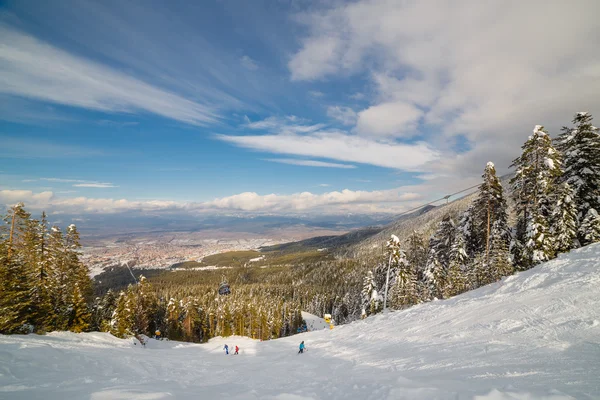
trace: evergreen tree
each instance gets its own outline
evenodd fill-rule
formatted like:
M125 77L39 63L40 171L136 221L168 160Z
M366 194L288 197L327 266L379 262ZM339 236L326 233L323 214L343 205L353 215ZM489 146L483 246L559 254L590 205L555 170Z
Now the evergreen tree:
M572 129L563 128L563 132L557 139L557 147L562 153L564 161L564 173L563 180L570 185L575 193L574 198L578 211L578 220L582 221L590 209L600 209L600 136L597 128L592 125L592 115L586 112L581 112L576 114L572 122L576 126Z
M561 163L558 152L554 149L550 138L542 126L537 125L532 134L522 147L523 151L520 157L514 160L511 166L516 168L515 176L511 181L516 206L517 220L517 229L515 240L521 243L512 246L513 260L517 260L522 265L515 265L519 269L526 269L553 256L553 238L550 231L548 221L552 211L551 202L557 180L561 175ZM517 250L522 252L517 255Z
M399 272L393 289L391 305L396 309L403 309L411 306L419 302L419 296L417 282L417 276L415 268L409 263L403 250L400 250L397 261Z
M582 244L585 245L593 243L600 241L600 217L598 213L594 208L590 208L587 213L580 227L579 231L579 235L582 239Z
M469 274L467 269L468 261L468 257L466 249L466 243L463 234L460 230L457 230L455 239L452 246L450 257L450 264L448 272L448 277L447 284L444 290L444 297L448 298L462 293L468 290L469 286Z
M508 241L506 239L506 227L503 221L495 221L491 234L490 256L487 264L488 266L489 276L490 282L486 282L489 283L494 282L512 274L514 269L511 263Z
M90 327L91 317L87 303L81 292L77 283L74 286L71 303L70 313L69 330L76 333L88 331Z
M473 204L472 212L473 216L469 236L473 247L474 253L485 253L485 261L489 266L491 240L492 234L492 227L495 227L496 234L501 236L497 240L505 240L507 248L510 238L508 223L507 206L501 183L496 174L495 166L492 162L488 162L483 175L483 182L479 187L479 192L477 197Z
M14 247L10 248L8 242L0 242L0 333L6 334L13 333L28 333L32 330L31 319L32 307L26 270L24 264L15 256Z
M111 332L115 337L124 338L129 335L133 335L132 329L134 316L130 307L130 297L125 291L121 291L117 300L117 304L112 316L111 325Z
M555 191L554 206L551 217L551 229L554 240L554 247L557 253L570 251L573 248L577 247L577 210L573 198L573 191L567 182L557 185L557 190Z
M429 249L429 255L426 270L424 276L427 287L432 297L443 298L444 289L447 284L447 277L451 251L456 229L454 222L450 216L447 214L439 224L438 228L430 240Z
M471 257L483 248L482 241L482 236L476 233L481 229L476 227L476 223L474 220L476 213L475 206L472 202L467 209L462 213L458 224L457 229L460 233L464 242L464 249L468 256Z
M376 287L374 276L372 271L368 271L363 283L362 295L363 303L363 310L369 315L376 313L380 310L380 301L378 293Z
M427 262L427 248L424 241L422 236L413 230L413 231L407 240L407 244L406 257L408 264L412 266L416 272L417 276L417 280L422 280L425 269Z

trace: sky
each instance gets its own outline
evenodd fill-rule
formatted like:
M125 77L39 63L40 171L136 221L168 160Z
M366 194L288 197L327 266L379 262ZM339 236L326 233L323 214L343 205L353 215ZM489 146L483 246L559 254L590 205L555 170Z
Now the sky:
M359 0L353 1L168 1L8 0L0 5L0 205L23 201L28 208L75 214L135 212L232 213L397 213L424 202L478 183L487 161L492 161L503 175L536 124L544 125L553 136L580 111L600 114L600 25L597 21L600 5L596 0L504 2Z

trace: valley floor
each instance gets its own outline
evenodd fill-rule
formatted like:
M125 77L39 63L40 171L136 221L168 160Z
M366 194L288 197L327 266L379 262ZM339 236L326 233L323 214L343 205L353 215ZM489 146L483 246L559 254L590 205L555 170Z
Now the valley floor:
M0 399L137 399L142 400L165 399L428 399L529 400L600 399L600 243L576 251L502 281L448 300L419 305L408 310L380 315L330 330L318 331L266 342L237 337L218 338L202 345L151 340L146 348L102 333L54 333L43 336L0 336ZM225 355L222 349L226 342L230 348L241 346L240 355ZM309 351L297 356L298 344L303 339Z

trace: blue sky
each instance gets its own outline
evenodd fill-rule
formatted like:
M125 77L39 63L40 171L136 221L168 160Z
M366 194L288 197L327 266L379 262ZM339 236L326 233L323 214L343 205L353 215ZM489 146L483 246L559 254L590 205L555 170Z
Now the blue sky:
M575 111L598 109L599 58L595 49L600 30L588 10L599 10L596 2L579 1L577 5L543 2L509 6L477 5L468 2L419 4L369 0L351 2L271 1L128 1L47 1L5 1L0 7L0 141L0 202L7 204L18 201L59 212L113 212L178 208L193 212L377 212L399 212L427 199L477 183L486 161L492 160L503 173L535 124L544 124L552 131L568 123ZM547 12L544 27L530 23L543 5ZM554 30L565 18L579 22L568 32Z

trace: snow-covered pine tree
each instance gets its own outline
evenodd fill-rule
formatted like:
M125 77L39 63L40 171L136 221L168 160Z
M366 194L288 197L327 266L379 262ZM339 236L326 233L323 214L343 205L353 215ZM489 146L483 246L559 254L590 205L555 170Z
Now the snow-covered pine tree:
M116 310L114 310L111 322L111 332L115 337L124 338L128 335L133 334L132 329L134 315L132 311L130 297L126 291L121 291L117 300Z
M50 230L48 241L48 256L52 265L52 270L49 274L48 278L51 289L51 295L52 311L50 321L50 329L55 330L67 330L69 317L68 314L68 303L70 294L68 290L70 277L67 262L64 236L61 230L57 226L53 226Z
M494 223L491 234L490 255L488 263L488 267L490 282L486 282L489 283L494 282L512 274L514 269L511 263L509 248L509 242L506 238L507 234L507 228L505 222L499 220Z
M132 287L132 293L134 308L133 312L134 316L133 326L132 328L135 333L139 334L152 335L156 328L154 320L154 316L156 312L157 304L157 300L151 285L145 277L141 274L138 284Z
M516 169L514 177L511 181L516 206L517 220L517 231L514 239L520 243L512 245L513 260L521 263L514 266L521 270L527 269L542 261L553 257L553 239L549 227L548 219L552 211L551 202L556 182L561 175L561 163L559 153L555 150L547 133L541 125L536 125L532 134L522 147L523 151L520 157L514 160L511 166ZM518 254L515 252L522 249L522 253Z
M507 205L504 196L503 188L499 179L496 174L495 166L492 162L488 162L482 176L483 182L479 187L479 192L477 197L473 203L472 213L473 213L470 236L472 243L478 246L473 249L475 253L484 253L486 262L489 265L492 227L496 225L496 233L501 235L508 245L510 238L510 234L508 226Z
M409 263L403 250L400 250L397 262L399 271L392 293L391 306L395 309L403 309L419 303L419 296L417 282L417 276L415 268Z
M574 125L574 129L563 128L562 134L556 139L557 147L562 154L564 161L564 174L562 179L570 185L574 191L574 198L578 211L578 220L582 221L587 215L589 208L600 210L600 137L598 129L592 125L592 115L586 112L578 112L572 121Z
M456 227L454 222L450 215L446 215L438 225L437 229L430 239L429 248L429 254L426 269L424 276L426 285L432 297L437 298L443 298L443 290L447 283L447 277L449 265L451 249L455 235Z
M380 303L374 276L372 271L368 271L364 279L362 292L363 305L363 309L367 316L376 313L380 310Z
M466 243L463 234L461 230L457 230L455 239L452 246L450 258L450 263L447 284L444 290L444 297L448 298L463 293L469 289L470 276L468 269L468 257L466 249Z
M582 245L586 245L600 241L600 217L598 213L594 208L590 208L580 226L579 231L579 235L582 240Z
M459 222L457 226L457 229L460 233L464 242L465 250L468 256L471 257L479 251L483 246L481 242L482 237L474 233L478 230L473 227L475 223L474 218L476 214L474 203L471 203L465 211L460 216Z
M417 274L417 279L422 280L425 269L427 262L427 248L424 240L422 236L414 230L409 236L406 243L407 247L406 252L406 257L408 262L415 270Z
M557 185L554 193L553 200L554 207L551 215L550 224L551 231L554 238L554 247L557 253L567 252L576 247L577 247L577 223L578 219L576 206L573 200L573 191L568 183L565 182Z

